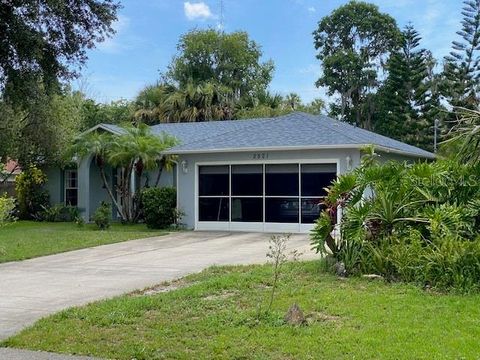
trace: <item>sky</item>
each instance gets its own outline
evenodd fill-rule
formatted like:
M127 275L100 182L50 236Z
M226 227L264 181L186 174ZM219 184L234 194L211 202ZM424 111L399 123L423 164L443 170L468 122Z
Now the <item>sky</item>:
M116 34L88 52L89 59L81 71L82 76L73 85L101 103L124 99L133 99L142 88L157 81L176 53L176 46L180 36L192 29L217 28L222 27L227 33L238 30L247 31L252 39L262 46L264 60L274 60L275 72L270 87L272 92L284 95L295 91L307 102L319 97L325 98L325 91L314 86L321 72L320 62L316 59L312 33L316 28L319 20L336 8L349 1L337 0L223 0L223 12L221 11L220 0L120 0L123 7L119 12L118 20L114 25ZM411 22L423 38L421 46L432 51L435 57L441 60L450 50L452 41L457 38L456 31L460 29L462 0L371 0L380 10L393 16L401 28Z

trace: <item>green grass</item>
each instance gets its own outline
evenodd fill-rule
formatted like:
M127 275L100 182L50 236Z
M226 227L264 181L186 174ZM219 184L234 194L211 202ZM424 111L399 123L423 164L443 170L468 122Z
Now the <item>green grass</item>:
M4 262L21 260L68 251L140 238L143 238L165 234L165 232L148 229L145 225L131 225L113 224L109 230L103 231L97 230L96 226L92 224L86 224L80 227L73 223L56 223L38 222L20 221L0 229L0 263Z
M342 280L321 272L319 261L286 264L271 314L262 314L257 321L257 306L262 298L264 307L270 290L271 270L270 266L260 266L211 268L201 273L187 277L182 283L184 287L170 292L151 295L131 294L77 308L69 309L39 321L35 325L3 343L7 346L118 359L478 359L480 334L480 296L445 295L426 292L414 286L353 278ZM289 306L295 302L314 320L307 326L292 326L284 324L283 317Z

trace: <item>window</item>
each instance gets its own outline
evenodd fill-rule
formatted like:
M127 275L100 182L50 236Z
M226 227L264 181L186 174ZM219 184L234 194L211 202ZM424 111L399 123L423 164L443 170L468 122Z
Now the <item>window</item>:
M228 197L226 198L199 198L199 221L229 221L229 201Z
M326 193L324 188L329 186L332 181L336 178L336 164L301 164L301 223L310 224L314 223L318 218L323 207L322 202Z
M325 189L336 177L336 164L300 164L263 164L208 166L199 166L199 179L198 220L201 221L291 223L313 224L318 218L323 207L322 202L326 194Z
M199 196L229 196L229 166L202 166L199 170Z
M253 198L237 198L233 197L232 200L232 208L231 221L240 222L263 222L263 197Z
M229 201L229 185L230 179L229 170L229 166L203 166L199 168L199 221L229 221L230 212Z
M232 199L231 204L231 221L236 222L263 222L263 165L231 165L231 172Z
M266 165L265 170L265 183L266 196L298 196L299 192L298 164L278 164L274 165Z
M231 170L232 174L232 195L237 196L263 196L263 165L234 165Z
M65 170L64 179L65 177L65 182L64 186L65 192L64 197L65 205L74 206L78 206L78 174L77 170Z

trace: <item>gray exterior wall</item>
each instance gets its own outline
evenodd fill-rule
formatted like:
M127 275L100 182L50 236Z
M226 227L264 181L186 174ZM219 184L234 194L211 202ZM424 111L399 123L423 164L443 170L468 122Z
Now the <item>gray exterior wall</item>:
M53 205L63 203L64 199L63 169L57 168L49 168L44 170L48 180L45 186L46 189L49 193L50 197L50 204Z
M89 203L89 212L90 218L96 210L100 205L102 201L109 203L111 203L111 201L107 191L103 186L103 182L101 178L100 171L93 161L91 161L90 166L90 173L89 180L90 184ZM114 172L112 168L108 167L105 170L106 175L109 185L111 188L114 180ZM115 213L114 208L112 210L112 217ZM79 197L79 209L80 207L81 200Z
M102 201L111 203L107 190L104 188L99 169L94 163L91 158L86 158L81 161L78 167L78 207L83 217L86 221L90 221L91 217ZM64 169L58 168L49 168L44 170L48 178L45 188L49 191L51 205L64 204ZM173 171L163 171L160 179L160 187L167 186L176 186L176 169ZM111 168L107 166L106 172L111 187L115 180L115 171ZM158 171L152 171L148 173L149 179L149 185L153 186L156 180ZM140 181L140 185L144 186L147 174L140 179L135 180ZM117 219L116 212L112 207L112 217Z
M357 149L326 149L324 150L298 150L276 151L243 152L225 153L196 154L180 155L178 161L178 192L177 196L178 208L185 213L182 222L189 228L194 228L196 219L195 216L196 211L195 207L196 201L195 197L196 191L196 174L198 163L220 163L227 164L235 162L240 162L256 164L271 163L282 161L300 162L309 161L316 162L324 160L329 161L338 161L339 170L338 173L342 174L349 171L347 168L347 157L351 157L351 168L357 167L360 163L360 151ZM184 172L181 165L183 161L186 161L188 172ZM268 158L257 159L258 155L264 156Z

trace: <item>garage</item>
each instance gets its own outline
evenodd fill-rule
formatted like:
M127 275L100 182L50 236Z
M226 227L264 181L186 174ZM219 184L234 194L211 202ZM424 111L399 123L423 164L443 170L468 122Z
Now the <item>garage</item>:
M177 205L183 216L181 221L187 228L197 230L241 231L283 233L307 233L313 228L322 208L322 201L326 194L324 188L339 176L349 172L360 166L364 147L373 145L383 162L392 159L404 161L432 158L432 154L420 149L327 117L296 112L278 117L228 121L217 121L194 123L161 124L151 127L156 134L167 133L179 139L179 144L165 153L176 157L177 163L175 181L177 189Z
M263 162L265 163L235 164L197 164L196 174L197 194L197 229L216 229L242 231L280 231L303 232L311 229L320 212L322 200L326 194L324 188L330 184L337 176L337 163L287 162Z

